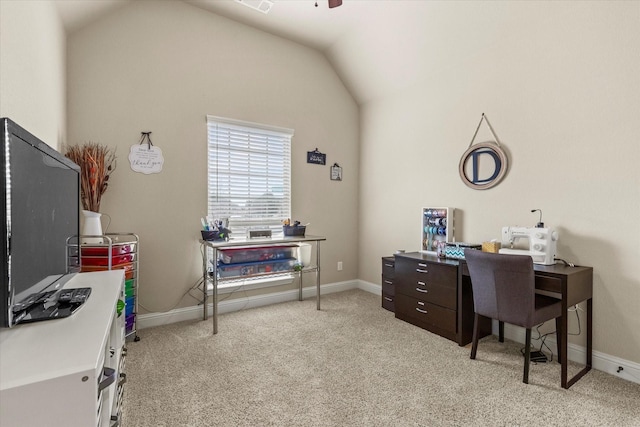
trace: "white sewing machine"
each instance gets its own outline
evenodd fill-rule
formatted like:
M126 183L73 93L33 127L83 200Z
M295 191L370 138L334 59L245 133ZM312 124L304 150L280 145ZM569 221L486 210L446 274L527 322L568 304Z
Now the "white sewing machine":
M505 254L527 255L531 256L535 264L550 265L555 264L556 246L557 248L558 233L550 228L508 226L502 228L502 239L500 253ZM514 248L515 243L525 238L528 242L528 248Z

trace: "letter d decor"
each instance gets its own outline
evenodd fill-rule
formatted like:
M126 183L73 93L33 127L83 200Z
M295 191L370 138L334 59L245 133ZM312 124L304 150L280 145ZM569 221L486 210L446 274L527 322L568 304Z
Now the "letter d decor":
M462 180L467 186L473 189L481 190L488 189L495 186L503 179L507 172L508 168L508 158L501 146L495 133L484 113L483 114L468 149L464 153L461 158L459 165L459 173ZM478 131L483 120L486 122L495 140L474 144Z

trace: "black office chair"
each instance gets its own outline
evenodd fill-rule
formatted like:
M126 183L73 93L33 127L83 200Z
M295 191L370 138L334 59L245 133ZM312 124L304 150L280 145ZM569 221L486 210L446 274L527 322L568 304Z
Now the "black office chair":
M504 342L504 322L526 328L525 351L523 382L528 384L530 357L531 333L532 327L552 319L556 319L556 332L558 348L561 348L561 321L562 309L560 300L535 293L535 282L532 257L527 256L490 253L467 249L465 253L465 257L471 277L475 313L471 352L470 358L475 360L478 343L478 328L479 316L485 316L499 321L499 341Z

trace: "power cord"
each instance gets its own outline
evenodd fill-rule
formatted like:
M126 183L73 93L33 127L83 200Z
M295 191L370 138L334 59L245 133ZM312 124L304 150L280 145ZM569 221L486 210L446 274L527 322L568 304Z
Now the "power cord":
M556 330L543 334L539 331L543 324L539 324L541 325L536 326L537 337L532 337L533 340L540 340L541 342L539 349L537 350L540 360L534 360L533 356L530 362L540 362L553 361L553 352L551 348L546 344L546 340L547 336L556 334ZM568 309L568 311L572 311L576 313L577 322L578 328L578 332L567 332L567 336L577 336L581 334L581 327L579 313L582 309L577 305L576 305ZM543 352L543 348L547 349L549 353L548 357L544 351ZM524 356L524 348L525 347L521 348L521 352ZM531 348L535 350L535 347L531 346ZM543 354L544 356L544 360L542 360Z
M563 259L559 258L554 258L554 261L561 261L565 266L574 267L575 267L575 264L567 261Z

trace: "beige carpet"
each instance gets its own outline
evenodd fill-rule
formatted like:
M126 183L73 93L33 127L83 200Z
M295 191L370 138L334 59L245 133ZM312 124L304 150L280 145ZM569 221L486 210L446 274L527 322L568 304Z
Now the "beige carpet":
M128 344L127 371L124 405L123 427L165 426L539 426L640 426L640 386L593 370L567 391L560 387L560 367L556 362L531 366L529 385L522 384L521 345L513 342L499 343L494 336L480 341L477 360L469 360L469 350L395 318L393 314L380 308L380 298L364 291L354 290L322 296L322 310L317 312L315 299L296 301L221 315L219 319L219 333L213 336L211 321L193 321L140 330L141 341Z

